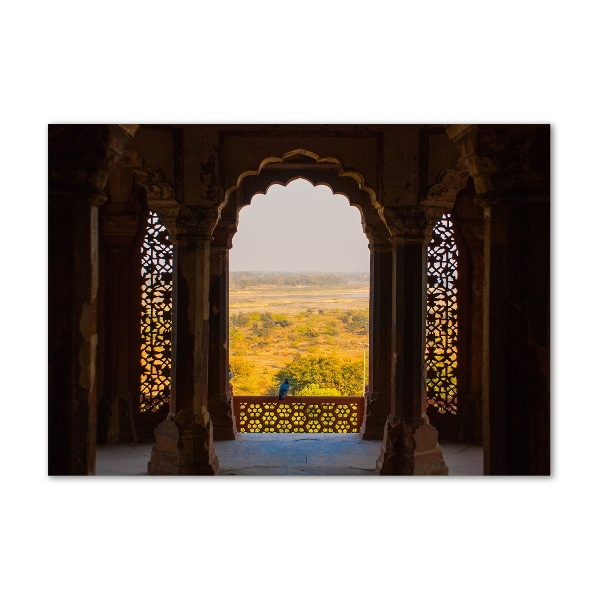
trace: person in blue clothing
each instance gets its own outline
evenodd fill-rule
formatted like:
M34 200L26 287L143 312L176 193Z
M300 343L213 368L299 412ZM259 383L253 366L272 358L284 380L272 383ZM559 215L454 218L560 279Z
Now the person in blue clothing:
M286 378L282 384L280 385L279 390L278 399L281 400L287 395L290 389L290 384L288 379Z

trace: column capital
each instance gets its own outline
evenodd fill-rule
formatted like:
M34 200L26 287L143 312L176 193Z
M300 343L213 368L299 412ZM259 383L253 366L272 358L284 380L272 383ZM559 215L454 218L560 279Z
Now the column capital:
M388 240L377 240L369 241L368 247L371 252L388 252L392 250L392 244L388 236Z
M190 206L168 201L159 203L153 203L153 207L168 231L172 242L176 244L191 241L211 241L213 232L219 220L221 209L215 206Z
M371 225L365 225L365 233L369 242L368 246L370 251L382 251L391 250L390 234L387 228L383 223L377 226Z
M381 227L367 227L365 231L368 241L368 247L371 252L380 252L391 251L392 247L392 243L390 239L390 233L385 225L381 225Z
M164 173L156 167L139 167L134 170L135 182L139 189L143 191L149 209L157 213L162 222L165 226L173 243L180 243L188 241L211 241L213 232L221 216L221 208L217 206L200 204L188 205L177 201L174 188L164 180Z
M441 215L439 208L421 205L386 207L382 207L379 211L381 217L384 221L391 235L391 241L395 244L428 244L431 238L433 229Z

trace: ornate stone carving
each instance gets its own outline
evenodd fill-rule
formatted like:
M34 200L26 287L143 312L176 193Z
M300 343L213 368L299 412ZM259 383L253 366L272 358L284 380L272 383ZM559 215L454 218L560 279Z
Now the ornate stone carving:
M386 251L391 249L390 233L387 228L382 226L378 228L367 226L365 232L369 242L368 246L371 251Z
M157 214L169 233L171 240L175 243L187 240L212 240L212 235L221 215L221 208L216 206L198 205L187 205L177 202L174 189L171 185L164 181L164 175L160 169L151 167L134 169L136 185L144 191L149 209Z
M422 205L433 208L438 206L444 212L448 212L454 208L458 192L465 189L468 184L469 173L462 160L454 167L443 169L439 174L436 183L428 191L427 196Z
M456 414L458 398L457 389L457 360L458 342L457 329L458 325L457 298L458 255L454 234L454 225L450 214L444 214L434 229L432 237L427 249L428 258L427 265L427 303L425 359L427 368L427 403L435 407L438 412Z
M431 238L432 232L441 215L439 207L429 207L422 205L414 205L412 206L386 207L379 208L379 213L391 234L391 238L394 243L428 243Z
M164 180L164 175L160 169L153 167L144 167L140 168L135 168L133 172L136 186L144 192L146 201L150 210L158 213L165 205L165 208L169 207L176 203L175 191L172 186Z
M150 212L146 228L146 233L142 248L141 264L142 270L141 311L141 364L140 411L157 412L164 403L170 402L171 377L172 319L173 267L173 247L168 237L166 229L155 213Z
M229 201L231 195L242 187L246 178L259 178L264 171L271 171L270 177L265 177L261 187L261 193L265 193L269 186L275 182L285 185L298 176L298 170L302 170L301 164L309 167L318 166L322 168L313 172L303 171L303 176L315 185L323 184L328 186L332 191L346 196L349 200L350 204L357 207L361 214L361 219L364 219L365 200L369 199L373 205L378 207L375 190L371 187L367 186L364 177L358 172L345 169L340 160L332 157L322 157L313 152L300 148L284 154L280 157L270 156L261 161L257 169L245 171L239 176L236 184L229 187L225 190L223 206ZM284 167L294 164L296 172L285 175L278 174L278 167ZM241 207L247 203L243 196L237 201ZM359 200L360 196L364 196L364 200ZM256 189L254 193L260 191Z
M477 195L476 202L483 207L500 202L520 203L525 202L548 202L550 190L550 163L549 142L550 132L549 125L473 125L471 126L447 126L446 130L450 138L458 148L473 178Z
M221 209L217 207L205 206L189 206L178 204L174 205L165 203L159 208L157 205L157 213L167 228L174 243L185 241L206 240L212 240L212 235L220 216Z

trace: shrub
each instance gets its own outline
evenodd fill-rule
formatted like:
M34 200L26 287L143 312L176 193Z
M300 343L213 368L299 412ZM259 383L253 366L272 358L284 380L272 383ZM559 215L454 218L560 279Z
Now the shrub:
M243 327L247 325L249 321L247 314L241 312L236 315L233 316L231 320L233 325L239 327Z
M368 333L369 321L368 316L358 314L354 314L351 321L347 323L347 326L350 331L357 333L361 333L365 334Z
M285 378L289 379L294 394L299 394L298 390L311 386L327 389L335 389L339 391L339 395L345 396L354 395L362 395L362 388L363 366L362 361L354 361L347 359L340 359L334 356L314 355L297 355L293 360L276 374L272 389L274 392Z
M311 325L304 325L296 327L295 332L296 335L301 337L308 338L317 338L318 334Z

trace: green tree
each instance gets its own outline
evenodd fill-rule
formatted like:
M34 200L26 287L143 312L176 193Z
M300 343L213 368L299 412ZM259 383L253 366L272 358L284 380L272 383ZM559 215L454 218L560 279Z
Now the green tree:
M290 381L292 394L299 395L300 391L308 386L314 386L318 388L339 390L339 395L345 396L356 395L362 395L362 386L363 368L362 361L353 361L349 359L341 359L336 356L314 355L298 355L287 365L276 374L271 393L276 393L281 382L286 378Z

